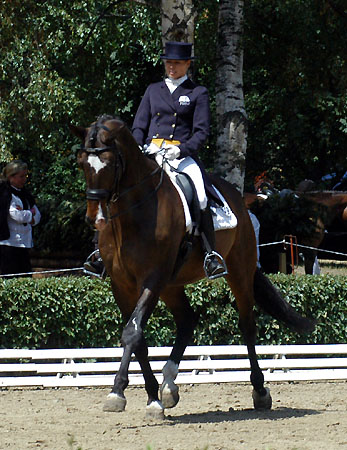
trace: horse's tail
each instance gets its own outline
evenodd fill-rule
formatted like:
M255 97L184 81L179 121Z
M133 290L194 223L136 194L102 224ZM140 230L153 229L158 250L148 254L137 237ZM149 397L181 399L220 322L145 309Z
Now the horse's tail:
M300 333L309 333L313 331L316 321L302 316L290 305L286 301L282 296L279 291L261 271L257 268L254 278L254 295L256 303L266 312L276 319L282 322L292 329Z

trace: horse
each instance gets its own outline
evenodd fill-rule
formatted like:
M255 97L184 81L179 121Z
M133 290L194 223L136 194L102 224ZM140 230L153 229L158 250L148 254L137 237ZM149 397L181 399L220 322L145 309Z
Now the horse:
M184 290L184 286L204 278L203 257L200 236L194 236L191 250L185 259L180 258L180 250L186 234L186 223L182 204L179 194L167 175L160 166L141 151L127 126L122 120L108 116L102 116L87 128L70 124L70 131L83 142L77 156L77 161L85 176L87 205L86 221L99 230L99 246L101 255L111 282L112 290L126 324L122 332L121 342L124 349L119 370L115 377L113 387L104 404L103 411L121 412L126 408L125 390L129 382L128 369L132 354L138 359L144 377L147 396L146 417L164 418L164 409L174 407L179 401L178 387L174 382L178 372L178 367L198 320L198 316L191 306ZM255 349L256 327L253 309L255 301L268 313L300 333L311 332L314 328L314 320L302 316L283 299L275 287L256 267L256 246L254 233L248 213L241 196L235 188L222 179L212 175L212 182L223 195L237 217L238 223L237 228L218 231L216 235L216 248L226 261L228 273L225 277L234 294L239 315L239 324L248 352L251 369L250 381L253 386L253 401L255 409L270 409L272 401L269 389L264 386L264 377L258 363ZM163 381L160 387L151 369L148 357L148 349L143 330L160 297L172 314L176 325L176 335L171 353L163 369Z
M318 252L315 248L318 249L322 243L326 241L327 236L326 230L343 232L347 230L347 192L333 191L312 191L304 189L294 191L288 190L278 192L281 197L282 194L292 195L297 199L302 199L309 202L306 206L310 205L306 218L307 222L312 225L312 229L309 235L305 232L301 235L297 234L298 244L304 246L299 248L304 257L305 274L312 274L314 262ZM266 272L278 272L278 259L273 250L269 247L262 249L260 253L262 266ZM251 210L256 201L261 209L267 198L256 193L244 193L244 201L247 208ZM260 232L261 243L266 243L272 240L278 241L275 228L270 234L267 230L265 240L264 239L264 233ZM296 234L289 226L286 234ZM278 253L278 245L274 251ZM304 247L312 247L311 249Z
M310 201L319 207L323 206L325 210L323 216L317 218L315 232L303 242L304 245L316 248L320 247L326 235L326 229L329 230L333 223L342 232L347 230L347 192L331 190L333 191L315 191L297 192L298 195ZM313 274L313 264L318 252L317 250L307 249L302 250L305 260L305 274Z

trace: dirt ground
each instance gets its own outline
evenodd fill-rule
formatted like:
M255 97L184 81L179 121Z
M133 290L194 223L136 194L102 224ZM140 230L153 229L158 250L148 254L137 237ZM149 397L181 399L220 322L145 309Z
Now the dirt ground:
M103 413L102 407L109 389L96 388L70 389L26 389L13 388L0 390L0 449L105 450L249 450L340 450L347 448L347 381L332 382L314 382L276 383L269 385L273 400L273 410L264 412L254 411L251 396L251 386L247 384L184 385L180 387L181 400L175 409L167 410L164 421L148 421L145 417L146 394L143 387L129 387L126 392L128 402L125 413Z

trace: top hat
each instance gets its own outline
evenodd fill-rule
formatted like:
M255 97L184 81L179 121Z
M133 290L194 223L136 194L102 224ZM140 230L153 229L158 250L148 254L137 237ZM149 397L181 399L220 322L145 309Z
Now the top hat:
M172 41L170 42L166 42L165 45L165 53L161 55L160 54L161 59L184 60L188 60L195 59L191 54L192 49L192 45L191 43L179 42Z

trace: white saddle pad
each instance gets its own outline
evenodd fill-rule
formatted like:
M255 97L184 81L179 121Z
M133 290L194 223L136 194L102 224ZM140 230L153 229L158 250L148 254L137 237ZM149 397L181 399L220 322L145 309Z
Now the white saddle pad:
M235 215L218 189L214 187L221 201L223 202L223 206L217 205L211 206L210 210L211 209L214 226L215 231L226 229L231 229L237 227L237 219ZM183 206L185 215L186 223L186 232L192 232L193 226L192 220L188 205L185 196L173 177L172 176L171 180L176 188L180 196Z

